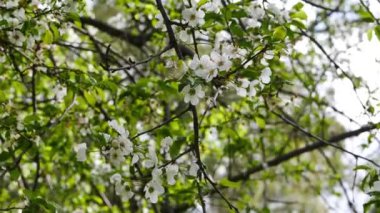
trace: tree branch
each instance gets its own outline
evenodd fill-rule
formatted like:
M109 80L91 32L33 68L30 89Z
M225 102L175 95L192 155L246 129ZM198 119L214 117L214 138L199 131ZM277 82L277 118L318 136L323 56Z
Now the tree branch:
M298 149L289 152L285 154L268 161L264 164L247 169L246 171L240 174L231 177L230 180L233 181L237 181L244 180L248 179L250 175L259 172L263 170L267 167L273 167L278 165L293 158L297 157L301 155L315 150L321 148L328 146L328 144L332 144L337 143L343 140L348 138L355 137L361 134L378 128L379 123L375 124L366 125L358 129L340 134L332 137L327 141L328 143L317 140L318 141Z

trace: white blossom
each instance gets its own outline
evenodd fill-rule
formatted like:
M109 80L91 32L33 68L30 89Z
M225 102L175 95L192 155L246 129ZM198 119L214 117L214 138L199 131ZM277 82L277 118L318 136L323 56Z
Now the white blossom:
M162 185L160 180L158 179L153 179L149 182L148 182L144 188L145 196L145 198L150 200L151 203L157 203L158 199L158 196L163 194L165 191Z
M114 27L118 29L125 29L123 28L127 27L127 21L124 15L122 14L124 13L118 13L114 16L110 17L107 21L107 23Z
M204 91L202 90L202 86L200 85L198 85L194 88L190 87L190 85L188 85L183 88L182 92L185 96L184 100L186 104L190 102L192 105L196 105L199 103L199 99L203 98L205 95Z
M265 14L265 10L261 7L260 3L255 2L254 1L248 9L248 13L253 19L258 20L263 18Z
M202 78L206 80L207 82L212 80L217 74L216 65L211 59L210 56L206 55L201 56L199 60L198 57L198 55L194 55L193 59L189 65L190 68L195 71L195 75Z
M24 35L20 31L14 30L15 31L8 32L8 35L11 42L18 46L22 46L24 42L26 39Z
M63 85L59 85L59 84L55 86L52 91L53 93L54 94L55 94L57 102L62 102L64 97L66 96L67 92L67 88L62 86Z
M203 8L207 11L214 12L214 13L218 13L220 10L220 8L222 5L220 0L213 0L211 1L210 1L203 5L201 8Z
M236 91L238 96L245 97L247 96L247 89L250 83L247 79L243 78L242 79L238 79L236 84L235 87Z
M138 153L137 153L133 154L133 155L131 163L133 165L139 161L140 157Z
M260 83L258 80L253 80L255 81L251 81L249 85L249 88L248 97L251 97L256 96L257 91L256 90L256 85Z
M14 16L21 21L25 20L26 16L25 17L25 12L24 8L19 8L21 9L16 10L12 13L13 15Z
M182 41L186 43L190 43L193 42L193 38L192 34L190 30L181 30L178 35L179 35L178 38Z
M110 157L111 164L112 164L117 167L121 165L120 164L124 161L125 161L125 158L121 150L119 149L111 148L110 153L109 151Z
M120 135L125 137L128 138L129 134L128 130L125 129L125 128L118 124L119 123L115 120L111 120L113 121L108 121L108 123L110 126L112 128L120 134Z
M204 23L204 19L205 13L201 10L197 10L196 6L191 8L187 8L182 11L182 15L184 19L190 26L195 27L198 25L203 25Z
M179 167L178 169L178 165L175 164L171 164L166 167L166 171L167 181L169 185L174 185L176 181L174 178L178 173Z
M132 153L133 151L133 145L131 141L128 138L121 135L120 134L113 142L113 146L119 148L121 151L123 155L128 155Z
M74 148L76 152L76 156L77 160L78 161L82 162L86 160L86 153L87 147L86 143L83 143L79 144Z
M243 20L244 24L248 27L246 28L254 28L259 27L261 26L261 22L256 19L252 18L244 18Z
M110 178L110 182L113 184L117 184L121 183L122 179L121 175L118 173L113 174Z
M144 167L149 168L151 168L157 165L158 161L158 160L154 147L149 147L149 152L147 156L149 158L145 160L144 163Z
M270 81L271 72L270 68L266 67L268 68L265 68L262 72L260 76L260 81L265 84L268 84Z
M155 167L152 171L151 175L152 173L152 179L160 180L161 178L162 173L162 169Z
M190 176L192 176L196 177L199 169L199 165L195 162L193 161L190 166L189 173Z
M5 6L7 9L13 8L18 6L19 2L19 0L12 0L14 1L10 0L7 0Z
M130 187L126 184L122 185L119 185L116 189L116 194L120 196L122 201L126 201L133 197L134 194L133 193L130 189Z
M232 59L237 58L241 58L246 56L247 52L245 49L243 49L236 47L231 44L226 44L222 46L222 52L230 58Z
M168 152L173 142L173 139L169 136L165 137L161 142L161 148L160 152L163 153L164 153Z
M221 54L215 51L212 51L210 55L212 60L216 65L219 70L222 71L227 71L231 68L232 64L232 63L229 59L225 54Z
M265 66L268 66L268 60L272 60L273 59L275 54L274 55L274 51L270 50L268 51L266 51L263 56L263 57L260 62Z

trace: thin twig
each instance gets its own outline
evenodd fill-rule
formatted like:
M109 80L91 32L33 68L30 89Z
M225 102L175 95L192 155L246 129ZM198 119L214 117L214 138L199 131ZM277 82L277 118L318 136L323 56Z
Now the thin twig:
M186 109L175 116L169 119L154 127L145 131L141 132L136 135L132 137L131 136L131 140L133 140L140 136L153 131L160 128L161 127L167 124L180 117L184 114L190 110L190 107L186 108Z

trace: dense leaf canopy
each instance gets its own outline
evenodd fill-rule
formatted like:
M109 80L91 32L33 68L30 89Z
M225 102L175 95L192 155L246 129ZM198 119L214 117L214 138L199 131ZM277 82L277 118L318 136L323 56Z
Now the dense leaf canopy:
M260 0L204 0L194 1L158 0L90 0L86 1L34 0L0 0L0 211L54 212L280 212L375 211L380 203L380 192L376 192L379 165L376 157L364 154L376 139L378 125L375 118L380 109L377 90L371 87L351 70L346 53L363 40L380 40L379 1L327 0L323 1L295 0L284 1ZM347 98L360 102L366 122L359 122L334 105L334 83L337 79L348 82L351 90ZM369 140L350 140L362 148L353 150L345 146L345 141L365 133ZM355 201L355 195L365 196L362 192L370 192L364 205ZM331 201L335 199L345 206L338 210ZM355 128L347 128L345 121Z

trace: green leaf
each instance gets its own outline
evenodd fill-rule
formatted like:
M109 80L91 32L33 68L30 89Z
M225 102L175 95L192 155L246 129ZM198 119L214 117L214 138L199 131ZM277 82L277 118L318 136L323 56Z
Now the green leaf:
M200 0L197 5L197 9L198 8L202 6L208 2L208 0Z
M375 26L374 31L376 36L379 41L380 41L380 25L376 25L378 26Z
M287 34L287 29L285 27L281 26L278 26L280 27L276 27L274 30L273 37L275 40L284 40L286 38Z
M94 95L89 91L84 91L83 94L86 99L90 105L95 105L96 103L96 99Z
M6 151L0 153L0 163L3 163L4 162L11 157L11 154L8 152L4 152Z
M304 4L301 2L299 2L292 7L292 8L297 11L299 11L303 8Z
M291 24L297 27L302 29L306 29L306 27L304 23L303 24L302 20L295 18L293 19L292 19L290 24Z
M220 185L231 188L237 188L241 187L241 182L235 182L231 181L226 178L224 178L220 180L219 183Z
M366 170L367 171L372 169L372 168L366 165L358 165L360 166L356 166L354 169L355 171L358 170Z
M52 43L54 39L53 34L50 30L47 30L46 29L45 34L43 38L44 43L49 44L51 44Z
M58 40L60 38L60 34L58 29L55 24L50 24L50 28L53 33L53 36L54 40Z
M372 205L376 205L377 208L380 204L380 199L373 199L369 201L364 204L363 207L364 213L368 212L368 211L372 209L370 208Z
M307 14L303 11L302 10L291 14L290 16L293 18L297 18L303 20L307 20L308 17Z
M361 7L358 12L358 14L360 17L362 21L367 22L373 22L375 21L372 15L372 14L367 11L362 7Z
M231 32L235 35L236 35L240 37L243 37L244 36L244 32L241 28L237 23L233 22L233 24L231 24L231 28L230 26Z
M371 41L373 36L373 30L371 29L370 28L367 32L367 37L369 41Z
M263 118L259 117L255 117L256 124L261 128L263 128L261 129L265 128L266 124L265 120Z

